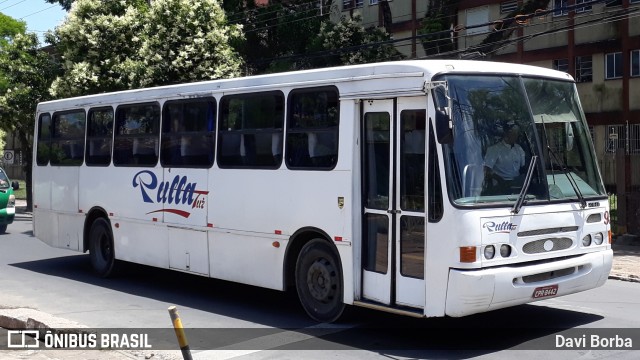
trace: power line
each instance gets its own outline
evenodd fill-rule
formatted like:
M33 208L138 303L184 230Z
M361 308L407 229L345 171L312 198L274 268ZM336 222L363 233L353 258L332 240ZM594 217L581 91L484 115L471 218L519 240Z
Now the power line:
M27 0L22 0L14 4L1 9L0 10L1 11L8 9L21 3L26 1Z

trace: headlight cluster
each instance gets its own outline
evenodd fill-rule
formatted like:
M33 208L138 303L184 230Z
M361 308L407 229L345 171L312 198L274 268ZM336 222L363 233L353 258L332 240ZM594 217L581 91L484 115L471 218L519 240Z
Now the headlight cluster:
M15 206L15 195L10 195L9 198L7 206L9 208L14 208Z
M596 233L594 234L588 234L583 237L582 242L582 246L585 247L591 246L593 244L597 245L601 245L603 242L605 237L603 233Z
M494 258L496 254L496 246L498 245L488 245L484 248L484 252L483 252L485 259L490 260ZM500 245L499 246L499 253L502 258L507 258L511 256L512 250L510 245L506 244L502 244Z

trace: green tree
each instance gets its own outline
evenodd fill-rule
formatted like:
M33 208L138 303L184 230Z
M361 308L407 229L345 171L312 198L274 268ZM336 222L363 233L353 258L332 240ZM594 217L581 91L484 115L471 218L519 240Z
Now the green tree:
M31 189L31 182L32 136L34 128L35 111L37 103L50 99L49 88L58 71L57 65L48 54L40 50L40 46L36 34L19 34L13 37L11 41L3 47L0 56L0 73L8 79L10 85L4 92L0 93L0 129L13 134L19 139L23 156L27 188L27 205L30 210L32 206Z
M57 27L54 32L47 40L55 45L57 52L61 57L64 74L55 80L50 90L55 97L66 97L110 91L121 90L131 88L134 84L137 54L142 42L141 35L144 26L140 20L147 2L140 0L77 0L74 6L63 24Z
M9 43L12 38L18 34L24 34L26 30L26 23L22 21L17 20L4 14L0 13L0 51ZM8 84L7 79L0 72L0 94L7 90Z
M62 8L67 11L69 11L70 10L72 5L75 1L76 0L47 0L45 1L52 4L59 3Z
M140 81L141 86L160 85L209 79L225 78L239 76L243 60L233 47L242 43L243 38L241 27L237 25L229 25L224 12L216 0L159 0L152 3L150 10L147 14L143 31L144 39L139 55L142 70Z
M357 64L403 59L404 57L390 41L391 37L384 29L375 27L364 28L361 24L361 18L358 14L351 18L343 17L339 23L327 21L321 24L320 32L313 42L310 48L321 51L315 55L310 53L310 66L317 67Z
M146 0L76 0L65 23L58 27L50 40L55 43L63 61L64 74L55 81L51 90L55 97L66 97L189 81L204 80L238 75L240 71L241 61L231 46L241 41L242 37L238 27L227 25L223 11L216 0L154 0L150 7Z
M449 32L444 31L449 30L451 25L456 22L457 12L457 4L459 0L452 0L448 1L442 0L429 0L428 9L418 31L426 55L434 55L455 50L455 43L451 41L451 36Z

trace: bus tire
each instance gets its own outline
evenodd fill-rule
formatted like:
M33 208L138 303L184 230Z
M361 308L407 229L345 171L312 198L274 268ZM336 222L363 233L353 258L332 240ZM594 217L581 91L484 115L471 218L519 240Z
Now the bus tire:
M309 316L318 322L333 322L339 318L345 307L343 301L343 282L338 257L328 243L322 239L313 239L304 245L299 254L296 265L295 276L297 293L302 306Z
M115 259L115 254L114 243L110 225L106 219L102 218L98 218L92 223L89 235L89 250L92 268L101 277L106 278L113 274L116 260Z
M0 226L0 234L4 234L6 231L8 225L7 224L3 224L1 225Z

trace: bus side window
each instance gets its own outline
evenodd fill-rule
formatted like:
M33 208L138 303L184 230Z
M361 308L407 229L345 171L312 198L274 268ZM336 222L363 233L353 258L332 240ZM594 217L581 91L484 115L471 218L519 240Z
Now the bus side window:
M85 115L84 110L73 110L58 113L54 113L51 129L51 145L50 160L52 165L63 166L80 166L84 160Z
M91 166L108 166L111 161L111 153L113 130L113 122L114 116L112 107L90 109L87 121L87 136L85 150L86 165Z
M36 162L38 166L44 166L48 165L50 159L51 133L50 129L51 123L51 118L50 114L46 113L45 114L41 114L38 120L37 151Z
M141 104L132 104L119 106L116 111L116 120L114 140L114 148L113 161L115 166L145 166L152 167L156 165L158 160L158 150L160 114L160 109L158 103L143 103Z
M161 166L169 167L210 168L213 162L215 131L215 115L216 105L214 97L192 100L171 100L164 103L161 148Z
M321 88L297 89L292 91L289 96L288 107L287 135L286 146L286 162L289 169L304 170L332 170L336 165L338 160L339 96L336 87L323 87Z
M278 91L224 96L220 103L219 139L217 161L220 168L267 169L276 169L280 167L281 162L284 115L284 95Z

